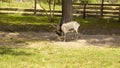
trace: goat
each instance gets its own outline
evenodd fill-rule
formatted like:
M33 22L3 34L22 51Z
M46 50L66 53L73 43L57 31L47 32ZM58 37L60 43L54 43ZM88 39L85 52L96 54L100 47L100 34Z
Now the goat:
M66 35L68 32L72 32L75 31L75 36L77 41L78 37L78 29L80 26L80 24L75 21L71 21L71 22L64 23L58 26L56 33L57 35L62 36L63 36L63 40L65 43L66 39Z

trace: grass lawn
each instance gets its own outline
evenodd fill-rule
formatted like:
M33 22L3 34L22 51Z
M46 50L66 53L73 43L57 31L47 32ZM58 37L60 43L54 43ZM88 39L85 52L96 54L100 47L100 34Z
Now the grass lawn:
M40 16L28 15L12 14L0 14L0 30L3 31L38 31L36 32L43 31L52 31L55 29L50 25L52 24L56 24L60 21L60 17L55 17L54 22L49 22L49 21L48 17L44 16ZM82 19L83 18L74 17L74 20L80 23L81 24L80 28L80 32L84 34L120 34L120 22L119 24L118 20L112 19L104 19L102 20L94 18Z
M0 68L31 68L120 68L120 48L103 48L89 47L73 48L61 48L50 44L46 44L44 47L34 48L22 48L4 47L0 47Z
M6 47L0 46L0 68L39 68L120 68L120 48L99 47L89 47L71 48L62 48L48 42L45 42L41 41L43 44L44 42L43 47L33 48L15 47ZM17 32L22 31L51 31L54 29L49 25L51 24L46 16L31 16L33 15L28 16L16 14L0 14L0 31L13 31ZM98 29L102 30L107 29L112 30L119 30L120 28L120 23L119 23L115 20L110 20L110 22L107 22L107 20L102 20L100 24L99 21L101 20L95 19L81 19L75 18L76 21L80 22L81 26L80 30L83 31L88 30L93 31L91 30L96 30L97 32L95 33L98 33ZM55 21L53 24L56 24L60 19L61 18L57 17L56 16ZM16 40L12 39L14 40L12 41L18 41ZM13 44L12 44L13 46L15 45ZM67 44L66 46L68 46ZM89 31L88 32L89 34ZM31 42L32 44L32 41Z
M0 7L3 8L18 8L29 9L33 9L34 7L34 1L32 0L33 1L23 2L18 2L15 0L16 1L8 2L4 2L0 1ZM40 6L39 8L40 4L41 4L42 7L46 9L49 9L49 7L48 3L43 3L45 2L40 3L39 0L38 3L39 6L37 6L37 9L40 9ZM55 9L57 10L61 10L61 6L56 4ZM53 8L53 3L51 6L52 10Z
M26 40L19 37L19 38L16 37L15 39L11 37L7 37L3 39L2 35L1 34L0 41L0 42L5 43L6 42L11 43L11 46L4 46L0 46L0 68L120 68L120 47L115 47L117 48L111 47L101 47L89 46L84 46L76 48L63 48L51 43L47 41L45 42L43 41L39 41L39 39L35 39L34 41L34 38L29 41L31 44L36 42L37 43L42 43L41 47L36 47L34 49L34 45L33 44L33 48L27 47L12 47L14 46L18 43L22 43L20 44L27 42ZM50 32L54 30L51 26L51 24L56 24L60 21L60 17L55 17L55 18L54 22L51 23L46 16L37 16L29 15L11 14L0 14L0 32L8 32L6 31L13 32L28 32L32 31L36 32L43 31ZM116 34L120 35L120 23L117 21L119 20L111 19L105 19L101 20L94 18L83 19L81 18L75 18L74 16L74 20L79 22L81 24L80 31L83 34ZM0 7L13 7L13 6L21 8L30 8L31 7L33 3L28 2L22 3L9 4L4 2L5 3L1 3ZM57 9L61 8L59 7L61 6L57 6ZM46 8L48 8L48 6L43 6ZM45 5L43 2L42 5ZM37 45L39 46L39 44L35 44ZM29 39L29 34L28 37ZM65 45L68 46L70 45Z
M25 2L23 3L14 1L10 2L4 2L0 1L1 4L0 5L1 8L33 8L32 5L33 7L33 3L31 2Z
M31 15L25 16L27 15L13 14L0 14L0 27L1 25L0 30L5 31L51 31L52 27L51 29L50 23L51 24L46 16L35 16ZM55 19L58 20L58 18Z

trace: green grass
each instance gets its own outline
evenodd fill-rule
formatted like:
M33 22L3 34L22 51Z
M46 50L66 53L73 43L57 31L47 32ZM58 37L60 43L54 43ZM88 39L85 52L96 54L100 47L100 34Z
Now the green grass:
M55 45L48 42L43 42L42 40L42 43L44 43L43 47L30 48L16 47L4 47L0 46L0 68L40 68L120 68L120 48L110 48L104 47L100 48L92 47L71 48L61 48L57 46L53 46ZM51 24L46 16L37 16L29 15L11 14L0 14L0 31L16 31L14 32L21 31L51 31L54 29L49 25ZM80 31L84 33L85 32L87 32L88 35L91 32L93 32L93 34L98 33L102 32L101 31L105 32L104 30L108 31L108 33L112 30L118 30L119 33L120 27L120 23L118 23L118 20L110 19L109 20L107 19L100 20L95 18L81 19L83 18L75 18L73 19L77 21L81 24ZM25 43L26 41L19 39L9 38L5 40L4 39L0 39L2 42L6 42L10 43L14 46L17 43ZM56 24L60 21L60 17L55 17L55 21L51 23ZM31 42L32 44L32 41Z
M49 25L51 24L49 21L47 16L41 16L27 15L13 14L0 14L0 27L1 25L0 30L5 31L52 31L53 28ZM58 18L54 19L56 20L60 19Z
M4 47L0 47L0 68L31 68L62 68L120 68L120 48L101 48L89 47L73 48L69 48L67 49L54 46L50 45L46 45L46 46L38 48L20 48Z
M78 21L81 25L80 27L80 31L81 31L87 32L87 34L111 34L109 35L114 34L119 34L120 32L119 31L120 27L120 23L119 23L118 19L112 19L114 18L107 19L103 19L101 20L97 18L88 18L84 19L80 18L75 18L74 20Z
M45 9L49 9L49 4L47 3L41 3L41 6L45 8ZM61 10L62 6L61 8L61 5L55 5L55 10ZM51 4L51 9L53 9L53 4Z
M0 68L40 68L120 68L120 48L116 48L98 47L90 47L72 48L61 48L57 46L53 46L55 45L48 42L45 42L41 41L44 43L43 47L30 48L14 47L0 47ZM16 14L0 14L0 31L41 31L53 31L51 30L54 28L50 27L51 22L49 22L48 18L45 16L22 15ZM76 21L80 22L81 25L80 30L83 31L90 30L91 33L94 30L98 31L95 33L100 33L100 30L103 31L106 29L120 30L120 23L117 22L117 20L114 20L110 19L109 23L107 19L105 19L100 22L100 20L98 19L93 18L85 19L79 18L75 18ZM26 41L20 39L9 38L1 42L8 42L12 44L13 46L17 43L25 43ZM60 17L55 17L55 19L54 24L60 21ZM1 38L0 40L2 40ZM31 42L32 44L32 41Z
M34 2L33 1L25 2L15 2L17 1L9 2L4 2L0 1L0 7L3 8L18 8L29 9L33 9L34 7ZM48 9L49 9L49 7L48 3L46 3L42 2L41 5L43 8ZM61 10L61 6L60 5L56 5L55 8L55 10ZM51 8L53 8L53 4L52 3ZM39 1L38 4L40 4ZM38 7L37 9L39 9Z
M51 24L56 24L60 21L60 17L56 17L54 18L54 22L50 22L47 16L39 16L29 15L13 14L0 14L0 30L3 31L38 31L36 32L41 31L53 31L54 29L55 28L51 27ZM94 34L98 34L96 33L103 34L120 34L120 30L119 32L120 26L119 26L120 24L117 19L105 19L101 20L96 18L89 18L85 19L79 18L74 17L74 20L79 22L81 24L80 29L81 33Z
M22 3L14 1L9 3L10 2L4 2L0 1L0 7L3 8L30 8L28 9L33 8L32 5L33 7L33 3L31 2L24 2Z

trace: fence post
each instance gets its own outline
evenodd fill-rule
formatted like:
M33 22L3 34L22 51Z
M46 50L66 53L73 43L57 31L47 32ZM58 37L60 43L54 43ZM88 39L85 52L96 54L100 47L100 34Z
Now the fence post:
M119 7L119 23L120 21L120 5Z
M103 15L103 12L104 0L102 0L101 9L100 15L100 19L102 19Z
M37 0L34 0L34 16L36 13L36 8Z
M83 13L83 19L87 18L86 17L86 2L84 0L84 4Z

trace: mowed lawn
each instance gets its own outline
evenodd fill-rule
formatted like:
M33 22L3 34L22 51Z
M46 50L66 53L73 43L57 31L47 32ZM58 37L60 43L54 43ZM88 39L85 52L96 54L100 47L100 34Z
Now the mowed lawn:
M0 47L0 68L120 68L120 48L111 48L101 47L103 48L95 47L89 47L73 48L62 48L60 47L47 44L43 47L35 48L20 48L4 47ZM68 46L67 44L66 46Z
M17 39L12 41L12 37L11 40L5 40L0 38L0 42L4 42L3 41L11 43L13 42L14 44L13 44L9 47L8 45L0 46L0 68L120 68L120 48L118 47L103 47L89 46L84 46L76 48L72 48L60 47L48 42L49 41L44 42L39 40L37 41L38 43L41 42L43 43L43 46L41 47L35 47L33 44L33 48L25 47L12 47L16 45L16 44L18 40L18 43L24 43L24 40L21 41L21 40ZM28 16L13 14L1 14L0 17L0 30L1 32L8 31L12 32L27 31L52 31L53 29L50 25L51 23L49 21L47 17L45 16ZM83 29L92 30L96 28L103 29L114 29L119 30L120 26L119 26L120 24L111 20L110 21L110 22L105 21L101 24L102 23L98 24L99 20L89 19L84 20L82 19L77 19L81 24L81 30ZM60 21L58 20L61 18L57 17L59 18L56 17L54 23L51 24L53 24L55 24ZM32 42L32 40L28 42L34 43L34 39ZM99 26L102 25L106 25L104 26ZM113 23L109 23L112 22L115 22ZM70 45L65 45L68 46ZM37 45L39 46L39 44ZM25 41L26 43L26 40Z
M60 17L56 17L54 18L54 22L50 22L47 16L39 16L29 15L13 14L0 14L0 31L8 31L12 32L25 31L36 31L34 32L44 31L51 32L55 30L56 29L52 27L53 24L57 24L59 23L61 18ZM85 34L110 34L108 35L114 34L119 35L120 33L120 24L118 20L119 19L103 19L101 20L97 18L91 18L83 19L78 17L74 17L74 19L72 19L80 23L81 27L80 25L80 30L79 28L80 33Z

